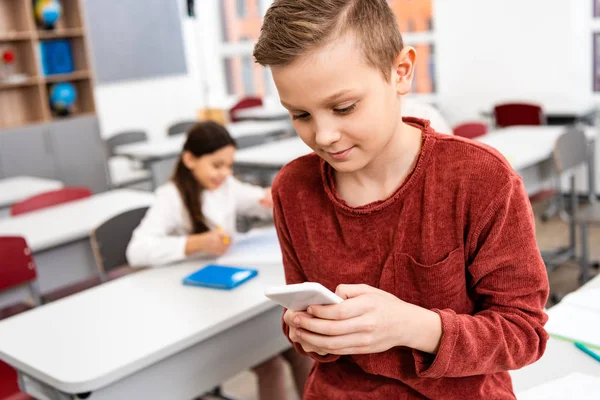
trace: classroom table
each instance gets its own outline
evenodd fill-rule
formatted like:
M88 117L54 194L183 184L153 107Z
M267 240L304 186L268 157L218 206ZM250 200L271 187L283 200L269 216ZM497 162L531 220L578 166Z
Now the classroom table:
M506 157L513 167L523 178L527 190L531 193L537 191L540 183L549 178L552 174L550 163L555 140L564 132L565 126L516 126L491 131L486 135L475 139L495 148ZM272 174L294 159L310 153L311 149L298 137L293 137L237 151L234 160L237 167L247 169L254 169L260 171L264 174ZM589 165L591 165L588 183L591 189L589 193L595 193L595 146L591 145ZM587 136L593 143L597 134L597 128L591 127L583 127Z
M563 125L581 122L589 125L593 125L598 113L598 107L592 104L580 104L562 101L559 103L555 103L549 102L545 104L541 104L548 125ZM494 118L493 105L487 110L479 112L481 116L490 120L491 124L494 125Z
M554 176L551 158L555 142L565 130L565 126L514 126L491 131L486 135L478 137L476 140L493 147L506 157L512 166L522 177L528 192L534 192L539 189L538 184ZM596 201L594 196L596 183L595 172L596 168L595 151L597 131L596 127L581 126L590 142L590 154L588 162L589 169L588 180L588 185L591 201Z
M533 364L516 371L511 371L511 375L515 392L522 391L546 382L560 378L574 372L580 372L600 377L600 363L576 348L571 342L550 338L546 351L542 358ZM579 289L588 288L600 288L600 276L597 276L591 280Z
M17 369L23 390L39 399L70 399L72 394L92 394L91 399L190 400L243 371L291 347L281 331L282 308L264 296L265 286L285 284L281 257L276 263L257 263L258 276L231 291L185 286L181 283L183 278L212 260L191 260L170 266L148 269L109 282L54 303L43 306L0 322L0 358ZM270 227L265 231L272 240L277 240ZM250 254L256 263L256 254Z
M181 152L186 139L186 135L180 134L164 137L160 139L124 145L115 148L114 153L118 155L126 156L143 163L145 167L152 172L153 189L168 181L173 171L177 158ZM287 133L293 129L290 121L244 121L226 125L228 131L237 142L239 148L250 147L264 142L282 133Z
M0 220L0 235L15 235L24 237L32 251L37 267L39 285L42 292L47 292L65 285L85 279L97 274L97 269L89 239L90 233L98 226L106 220L122 212L142 206L149 206L154 198L152 193L127 189L120 189L102 193L83 199ZM0 306L10 304L20 293L11 292L0 295Z
M286 120L290 118L290 112L281 105L262 105L264 106L251 107L238 110L235 111L234 116L239 120Z
M0 179L0 218L9 215L10 207L14 204L33 196L50 191L57 190L63 187L63 183L59 181L43 178L27 176L19 176L15 177Z

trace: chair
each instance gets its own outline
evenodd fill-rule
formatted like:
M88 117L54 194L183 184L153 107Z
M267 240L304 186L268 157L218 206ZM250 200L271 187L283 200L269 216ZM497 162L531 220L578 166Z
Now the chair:
M453 128L454 135L470 139L473 139L484 135L488 132L488 128L487 124L480 122L469 122L463 123L458 125Z
M574 127L569 127L566 132L558 138L555 144L553 154L553 160L557 175L566 174L570 179L569 206L566 207L560 196L560 217L569 223L570 239L568 254L577 259L581 269L580 284L586 283L589 279L589 244L588 229L589 225L600 225L600 203L594 200L588 204L580 207L575 185L575 168L588 164L589 152L588 141L585 134L581 129ZM579 259L576 256L576 231L579 227L581 252ZM597 269L600 265L596 262L593 266Z
M144 142L148 140L146 132L141 130L134 130L117 133L105 141L108 159L107 161L110 179L112 188L120 188L151 181L152 177L151 172L143 167L139 162L130 159L126 157L115 154L116 147L123 145Z
M518 125L546 125L546 120L542 108L539 106L534 104L520 103L506 103L504 104L499 104L494 107L494 118L496 127L500 128Z
M168 127L167 130L167 134L168 136L172 136L182 134L187 134L187 133L191 128L197 124L197 122L195 121L182 121L175 123Z
M241 120L235 115L238 110L255 107L259 107L263 105L262 99L257 97L246 97L241 100L232 107L230 108L229 113L229 117L231 122L238 122Z
M122 268L128 264L126 257L126 250L135 229L140 223L147 211L149 207L143 207L130 210L117 215L104 222L91 233L91 243L100 276L103 281L121 276L132 271L130 268Z
M83 187L66 187L61 189L47 192L33 196L13 205L10 210L10 215L14 216L53 206L61 204L86 198L92 196L92 192L90 189Z
M134 270L125 266L128 264L125 255L127 246L131 238L134 229L138 226L149 207L143 207L137 209L129 210L115 216L104 222L91 233L90 237L90 241L98 269L98 276L93 277L76 283L59 288L51 292L43 294L42 298L44 302L51 302L91 288L99 285L105 282L126 275Z
M2 278L0 281L0 292L7 290L11 290L23 286L28 286L30 291L31 296L35 305L39 305L41 302L37 280L37 273L35 263L32 257L31 252L24 238L20 237L5 236L0 238L0 270L2 274ZM11 400L22 400L33 399L20 391L17 381L17 373L14 369L4 362L0 361L0 399ZM0 309L0 320L28 310L33 307L25 302L19 303Z

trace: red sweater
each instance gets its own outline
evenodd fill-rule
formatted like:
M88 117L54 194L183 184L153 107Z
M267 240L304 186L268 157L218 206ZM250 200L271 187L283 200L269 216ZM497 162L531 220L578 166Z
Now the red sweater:
M336 193L332 168L314 153L295 160L282 169L273 185L276 225L282 249L287 284L316 281L334 291L338 285L364 283L391 293L403 300L432 310L440 315L443 330L439 351L436 356L399 346L379 354L321 357L314 353L308 354L318 361L308 380L304 399L360 399L515 399L508 370L520 368L537 360L543 354L548 336L543 327L547 319L543 310L549 291L547 273L536 244L533 215L521 179L500 154L490 147L462 138L434 133L428 121L404 117L406 123L422 128L423 140L421 152L414 168L401 186L387 199L356 208L348 206ZM295 344L296 350L303 353L301 346ZM289 329L284 322L286 337Z

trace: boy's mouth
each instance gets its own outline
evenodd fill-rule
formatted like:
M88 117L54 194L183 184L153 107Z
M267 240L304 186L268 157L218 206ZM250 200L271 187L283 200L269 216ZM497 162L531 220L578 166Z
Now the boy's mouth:
M343 159L348 156L351 151L354 147L354 146L351 147L346 149L339 152L331 153L333 152L328 152L329 155L334 159L338 160Z

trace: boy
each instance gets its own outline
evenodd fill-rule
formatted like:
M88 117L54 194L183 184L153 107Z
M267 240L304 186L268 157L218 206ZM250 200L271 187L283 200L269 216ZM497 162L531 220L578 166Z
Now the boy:
M543 311L549 290L546 272L535 241L533 216L520 178L495 150L471 141L435 132L424 119L401 118L401 97L409 92L416 56L414 49L403 45L393 14L385 0L276 0L267 12L254 55L259 64L271 67L282 104L290 111L297 133L316 153L295 160L282 169L273 185L274 213L283 255L287 283L318 281L346 300L337 306L312 306L305 312L284 312L284 331L299 352L308 354L317 361L305 388L305 399L515 399L508 370L521 368L542 356L548 336L543 327L547 319Z

